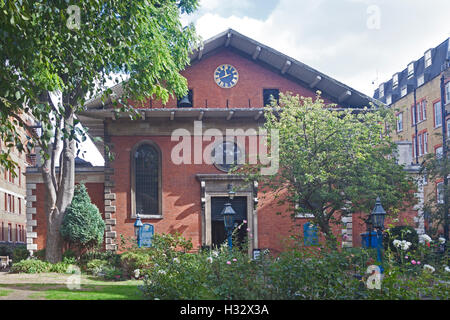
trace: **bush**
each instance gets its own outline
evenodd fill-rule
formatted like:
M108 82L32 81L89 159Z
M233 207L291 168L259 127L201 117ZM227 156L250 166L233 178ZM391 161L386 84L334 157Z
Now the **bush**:
M79 260L79 264L85 271L87 268L87 264L92 261L95 260L103 260L107 261L108 265L118 268L122 267L121 266L121 256L118 254L114 252L110 251L106 251L92 250L94 251L89 251L82 254Z
M100 273L102 272L105 267L110 266L108 261L106 260L94 259L90 261L89 261L86 266L86 271L91 274L96 276Z
M75 188L73 200L67 209L64 216L60 232L62 236L66 241L79 247L80 251L85 248L90 248L102 242L105 228L105 224L97 207L92 203L88 194L86 188L83 184L79 184Z
M17 263L14 263L12 267L11 268L11 272L16 273L37 273L50 272L52 265L51 263L43 261L36 259L31 259L27 260L23 260Z
M13 263L19 262L23 260L26 260L29 256L29 252L26 247L25 245L20 245L15 247L12 253L12 257Z
M70 273L70 268L72 265L73 264L69 263L62 261L64 262L59 262L54 264L50 264L50 267L48 272L61 273Z
M121 255L121 267L124 274L130 276L134 276L134 270L139 269L143 271L152 267L154 263L153 264L154 255L157 254L154 249L148 248L140 248L132 250L126 252Z
M0 245L0 256L9 256L11 259L13 252L13 247L10 245Z
M34 253L34 257L40 260L45 261L45 248L43 249L38 250Z
M121 269L110 266L105 266L102 271L102 273L104 273L103 277L107 280L112 280L116 281L125 280Z

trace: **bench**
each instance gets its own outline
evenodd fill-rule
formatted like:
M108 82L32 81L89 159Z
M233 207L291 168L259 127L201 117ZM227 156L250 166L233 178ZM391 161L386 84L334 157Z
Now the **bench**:
M6 268L10 266L10 263L13 261L8 257L10 256L0 256L0 269Z

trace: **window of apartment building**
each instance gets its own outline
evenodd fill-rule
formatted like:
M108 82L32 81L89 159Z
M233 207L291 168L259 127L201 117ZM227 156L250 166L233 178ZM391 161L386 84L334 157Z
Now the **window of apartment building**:
M392 104L392 95L388 95L386 98L386 104L388 105Z
M413 157L419 156L419 157L424 155L428 153L428 134L427 132L423 132L418 134L417 139L414 135L413 138ZM417 146L417 150L415 150L416 148L416 144Z
M417 87L418 87L424 84L424 74L420 75L417 79Z
M9 222L8 227L7 238L8 238L7 240L8 242L12 242L12 226Z
M440 101L433 103L434 121L434 126L437 127L441 126L442 124L442 114L441 105Z
M406 85L402 87L401 90L401 97L403 97L407 95L407 87Z
M381 85L380 83L379 90L379 98L383 97L384 95L384 83L382 83Z
M432 61L431 49L425 52L425 68L429 67L430 65L431 67Z
M422 100L422 101L418 103L418 114L419 122L426 120L426 100Z
M414 108L414 104L412 107L411 105L411 115L412 125L415 125L416 123L416 108Z
M437 182L436 188L437 202L440 204L444 203L444 183L442 182L438 183Z
M399 132L403 131L403 112L401 112L397 114L397 132Z
M435 149L436 158L441 158L443 154L443 147L441 146L437 147Z
M2 222L1 225L0 236L0 240L3 241L4 241L4 222Z
M398 74L395 74L392 79L392 88L394 89L398 87Z
M446 122L447 127L446 130L447 134L447 138L450 138L450 120L449 118Z
M18 198L18 210L19 216L22 212L20 211L22 211L21 207L22 209L22 203L21 198Z
M450 102L450 82L448 82L445 86L445 90L446 104Z
M409 78L413 77L414 73L414 62L411 62L408 66L408 78Z

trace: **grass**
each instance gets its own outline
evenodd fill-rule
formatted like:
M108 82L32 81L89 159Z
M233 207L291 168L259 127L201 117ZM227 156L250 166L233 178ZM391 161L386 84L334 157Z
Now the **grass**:
M0 297L2 297L6 296L12 292L12 290L6 289L0 289Z
M106 281L101 278L92 277L83 275L79 289L71 289L64 283L50 283L52 281L40 283L18 283L0 284L0 299L11 294L19 295L21 299L68 300L141 300L144 298L138 286L143 284L143 281L134 280L122 281Z
M36 299L44 298L48 300L141 300L143 297L138 288L137 281L127 281L122 283L118 282L113 284L110 281L100 285L81 285L79 290L75 289L70 289L64 285L60 285L57 287L42 289L35 293L30 295L29 298Z

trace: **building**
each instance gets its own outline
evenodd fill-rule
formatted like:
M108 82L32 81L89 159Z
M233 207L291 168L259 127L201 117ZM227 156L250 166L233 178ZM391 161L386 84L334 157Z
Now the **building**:
M257 182L248 183L238 176L227 173L229 162L220 160L229 157L235 162L247 149L251 136L263 123L263 106L269 103L270 96L277 98L279 93L287 91L312 98L319 89L326 103L333 103L342 108L363 108L375 100L296 60L230 29L204 42L203 46L191 55L191 64L181 73L188 80L189 94L181 100L171 99L165 106L159 101L150 100L143 105L135 106L142 117L138 120L130 120L126 114L116 113L108 100L94 99L87 103L86 110L77 115L92 137L101 137L103 141L96 144L102 154L106 145L114 154L114 160L110 161L105 157L105 167L77 168L76 182L84 182L93 201L99 208L106 223L105 246L108 250L117 250L120 237L134 237L133 225L138 214L147 223L153 224L156 233L178 232L191 239L195 247L218 245L224 240L223 219L220 215L231 186L236 193L232 202L238 222L247 222L247 228L240 229L252 240L249 249L268 248L275 252L282 250L284 241L291 231L299 232L309 217L298 217L294 224L289 214L276 215L275 211L283 211L269 193L263 198ZM34 197L30 204L33 211L29 221L37 237L28 245L31 251L42 249L45 244L45 215L43 204L45 194L39 167L27 170L27 188ZM360 228L353 228L352 217L342 216L343 228L339 225L334 232L346 235L345 246L360 245ZM225 134L227 129L236 130L236 139L215 143L213 136ZM181 155L178 148L183 141L193 152ZM121 95L121 84L112 88L114 94Z
M27 225L26 196L27 198L26 187L26 178L25 176L26 168L33 163L33 159L28 155L24 153L20 153L14 147L10 151L11 159L18 164L14 178L13 173L1 167L0 178L0 244L7 244L11 245L22 244L26 243L27 232L32 230ZM30 125L35 122L26 115L24 121ZM0 142L0 148L6 150L6 146L4 142Z
M390 80L380 84L373 97L385 103L395 110L397 119L393 136L394 140L404 144L410 144L410 148L412 164L419 166L424 160L425 155L432 153L443 154L442 125L446 126L446 136L450 139L450 114L446 117L445 122L442 121L441 98L441 77L445 70L450 70L450 38L448 38L436 47L427 50L422 57L415 61L410 62L404 70L395 73ZM428 202L431 198L440 193L443 182L437 180L437 184L428 183L426 175L419 184L419 190L423 189L423 198L421 202ZM445 101L445 107L448 113L450 109L450 75L444 79Z

